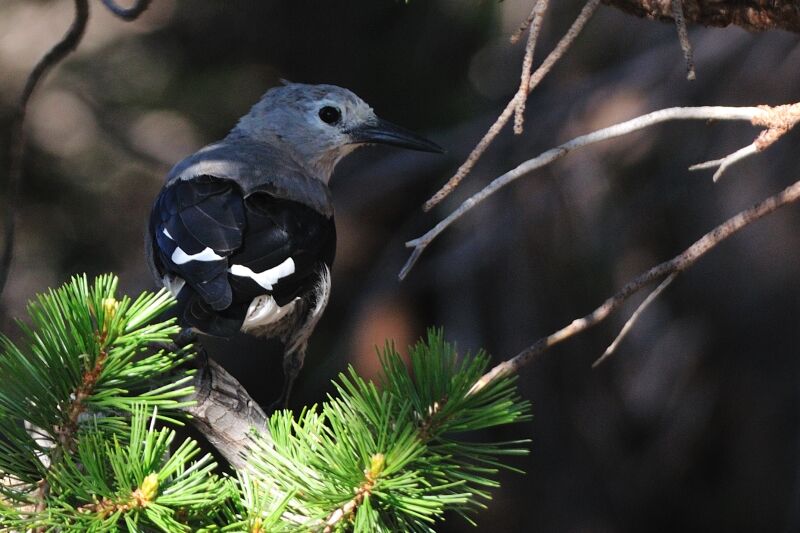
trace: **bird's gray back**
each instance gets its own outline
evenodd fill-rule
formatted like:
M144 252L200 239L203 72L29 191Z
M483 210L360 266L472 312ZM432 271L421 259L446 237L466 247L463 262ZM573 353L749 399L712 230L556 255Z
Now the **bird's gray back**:
M187 180L204 175L233 180L242 190L245 196L258 192L264 192L276 197L297 202L307 206L328 217L333 216L333 206L330 191L326 184L318 178L313 176L294 160L291 153L283 148L241 137L228 138L207 146L178 163L168 174L166 184L179 180Z

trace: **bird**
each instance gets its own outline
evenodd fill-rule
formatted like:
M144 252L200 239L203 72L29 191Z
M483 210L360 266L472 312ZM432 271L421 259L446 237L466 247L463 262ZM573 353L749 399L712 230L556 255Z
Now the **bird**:
M294 382L304 363L308 341L328 303L331 290L330 272L336 251L336 229L329 181L338 161L362 145L381 144L424 152L443 153L441 146L417 134L378 117L369 105L348 89L333 85L286 82L267 91L222 140L208 145L176 164L169 173L151 211L145 240L147 261L156 282L171 292L177 300L175 311L184 338L194 342L198 333L227 339L240 333L279 340L283 345L283 390L271 408L286 407Z

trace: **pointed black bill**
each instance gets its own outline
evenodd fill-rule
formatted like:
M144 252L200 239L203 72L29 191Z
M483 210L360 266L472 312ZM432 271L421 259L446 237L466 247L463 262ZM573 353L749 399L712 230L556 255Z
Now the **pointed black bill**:
M387 121L378 118L373 124L366 124L358 126L348 131L354 143L369 143L390 145L413 150L437 153L445 153L445 150L437 144L413 132Z

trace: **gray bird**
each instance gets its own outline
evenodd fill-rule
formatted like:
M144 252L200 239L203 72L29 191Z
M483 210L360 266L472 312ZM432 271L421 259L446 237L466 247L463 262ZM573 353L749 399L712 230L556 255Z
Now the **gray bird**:
M294 381L302 367L309 338L328 303L331 285L329 271L335 257L336 239L333 208L328 182L337 163L354 149L365 144L385 144L427 152L443 152L438 145L418 135L378 118L369 106L349 90L334 86L289 83L269 90L222 140L207 146L177 164L168 175L150 216L146 246L148 261L155 278L176 296L179 322L192 337L197 332L226 338L241 332L261 337L278 338L284 345L284 389L275 405L286 405Z

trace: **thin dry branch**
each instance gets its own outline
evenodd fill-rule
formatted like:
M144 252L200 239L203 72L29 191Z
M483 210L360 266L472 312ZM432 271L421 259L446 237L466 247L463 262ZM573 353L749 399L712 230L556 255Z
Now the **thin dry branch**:
M581 11L572 25L553 50L530 77L527 88L521 87L469 155L465 161L443 187L424 203L423 210L428 211L434 207L453 191L471 170L513 115L517 106L517 97L523 90L526 96L535 88L564 54L588 21L600 3L600 0L589 0ZM527 27L524 23L522 27Z
M126 8L118 6L115 0L102 0L103 4L116 16L126 21L132 21L139 17L148 7L152 0L136 0L130 7Z
M517 44L525 32L530 26L533 21L536 11L536 3L533 9L527 18L523 22L515 32L510 36L509 40L511 44Z
M399 275L400 280L404 279L429 244L450 225L470 210L503 187L534 170L547 165L563 157L575 149L628 134L656 124L673 120L744 120L765 128L753 143L757 148L746 155L764 150L800 121L800 103L781 106L733 107L710 106L704 107L681 107L669 108L649 113L621 123L577 137L524 162L515 168L496 178L480 191L466 200L454 211L425 234L406 243L406 247L414 249ZM735 157L736 162L743 157Z
M632 295L658 280L684 271L692 266L706 253L748 225L773 212L800 199L800 181L797 181L782 191L735 215L706 234L677 256L654 267L631 280L621 289L589 314L574 320L569 324L555 332L538 340L533 344L512 358L497 365L477 381L470 392L476 392L498 377L513 374L555 345L576 335L603 321Z
M531 71L536 44L541 31L542 22L550 0L536 0L531 14L532 18L532 22L522 65L520 86L514 98L515 103L514 120L514 133L518 135L523 132L524 114L526 103L530 89L530 85Z
M5 287L13 255L17 199L22 178L25 141L24 123L28 104L36 87L45 74L75 49L82 39L89 17L88 0L75 0L75 14L72 24L62 39L49 50L34 67L27 79L20 98L10 131L9 167L5 189L6 197L6 204L4 220L4 241L2 254L0 258L0 295Z
M737 162L756 153L760 150L756 144L752 143L722 158L690 166L688 170L693 171L718 167L712 178L714 182L718 181L727 168Z
M674 280L677 276L678 272L673 272L668 276L644 299L631 316L625 323L617 336L600 357L593 363L592 367L595 368L606 360L614 353L621 342L626 336L640 316L647 308Z
M687 80L696 80L696 75L691 44L688 37L688 32L683 10L682 0L672 0L671 10L678 34L679 42L685 59L687 70Z
M774 107L766 106L758 106L766 113L761 117L753 118L753 124L765 128L752 143L722 158L690 166L688 170L698 170L719 167L712 177L714 182L718 181L727 168L743 159L766 149L790 130L800 121L800 104L791 104Z

